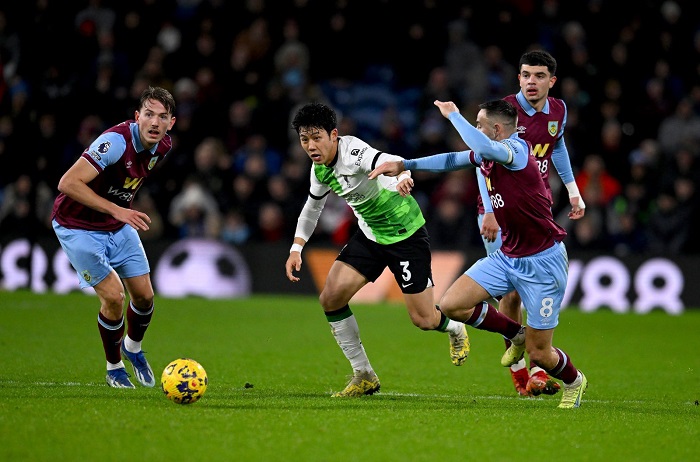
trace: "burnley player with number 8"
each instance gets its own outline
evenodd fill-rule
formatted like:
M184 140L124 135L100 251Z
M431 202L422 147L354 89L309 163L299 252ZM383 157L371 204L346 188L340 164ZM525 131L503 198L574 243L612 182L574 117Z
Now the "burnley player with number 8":
M579 407L588 385L585 375L577 369L564 351L552 345L554 329L558 325L559 313L567 284L568 259L564 242L566 231L553 220L551 207L537 163L530 151L530 143L518 137L516 129L518 120L516 108L504 99L480 104L475 127L465 120L453 102L434 101L443 116L451 122L471 150L446 153L416 159L386 162L373 170L370 178L382 174L390 176L400 175L405 169L439 172L471 167L479 168L485 179L486 189L497 219L503 230L503 243L499 249L476 262L448 288L440 301L441 308L448 317L478 327L486 313L482 301L517 290L527 311L527 325L522 335L510 338L511 344L501 359L501 365L508 367L520 360L526 350L531 360L551 376L564 382L564 391L559 407L567 409Z
M548 95L556 80L557 61L545 50L530 50L520 57L518 78L521 91L502 98L511 103L518 111L518 136L532 144L532 151L543 179L546 194L551 204L553 204L552 192L549 181L549 174L553 165L567 190L571 207L569 218L573 220L579 220L585 214L585 204L581 196L574 177L564 137L564 131L567 120L567 107L563 100ZM561 386L548 376L545 371L531 361L529 372L525 358L521 359L510 367L510 372L516 391L523 396L552 395L557 393ZM478 223L487 254L495 252L502 244L501 230L493 212L492 204L488 201L481 201L489 195L484 192L485 184L479 169L475 169L481 192L478 198ZM522 324L521 298L516 290L503 296L498 303L499 311ZM511 343L505 338L506 349Z

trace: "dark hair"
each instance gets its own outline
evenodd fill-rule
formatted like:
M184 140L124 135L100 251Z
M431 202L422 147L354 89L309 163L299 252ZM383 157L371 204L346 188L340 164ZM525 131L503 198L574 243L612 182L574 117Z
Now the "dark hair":
M479 108L484 110L488 118L492 118L496 117L502 119L503 121L515 124L517 120L517 110L510 102L500 99L486 102L479 105Z
M539 66L546 66L551 76L556 76L557 63L554 57L546 51L542 50L535 50L524 53L521 57L519 63L519 69L522 69L522 65Z
M308 103L299 109L295 115L292 122L292 127L298 134L301 128L323 128L328 134L337 127L337 117L335 111L326 105L321 103Z
M156 100L162 104L169 114L173 114L176 106L174 98L169 91L161 87L148 86L142 93L139 102L138 110L142 109L146 101L150 99Z

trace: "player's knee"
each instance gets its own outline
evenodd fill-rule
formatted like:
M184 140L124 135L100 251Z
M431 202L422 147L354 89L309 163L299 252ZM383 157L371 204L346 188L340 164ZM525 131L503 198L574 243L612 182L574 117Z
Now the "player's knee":
M338 295L331 291L324 289L321 293L319 297L319 302L325 312L337 310L347 304L347 301L343 301Z
M459 311L459 307L452 305L448 302L444 300L441 300L440 307L440 311L447 317L453 319L457 316Z
M149 308L153 305L154 299L153 293L149 294L135 294L131 297L131 301L134 306L138 309L145 310Z
M105 310L113 316L112 319L121 316L122 313L125 296L124 292L120 291L116 291L112 292L102 293L102 303Z
M515 310L520 309L521 302L521 298L517 292L513 291L503 296L499 304L503 307L505 305L508 309Z
M533 348L528 348L527 351L529 359L537 365L542 368L546 370L549 368L549 361L547 361L549 355L547 351L539 349Z

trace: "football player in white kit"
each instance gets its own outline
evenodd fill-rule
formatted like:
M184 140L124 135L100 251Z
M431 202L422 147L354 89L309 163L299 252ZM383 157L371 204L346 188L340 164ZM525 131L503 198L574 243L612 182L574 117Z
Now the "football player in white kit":
M373 394L379 390L380 382L370 363L360 339L358 324L348 304L352 297L368 282L375 281L388 265L400 287L412 322L422 330L435 330L448 333L452 364L462 365L468 356L470 346L465 324L448 319L434 303L429 236L424 226L425 220L418 204L410 194L413 184L409 171L396 178L382 176L371 180L367 176L377 165L402 158L375 149L357 137L338 135L336 114L329 106L318 103L309 103L300 108L293 119L292 126L298 134L301 145L312 160L309 196L299 216L294 241L285 265L287 277L293 282L300 281L293 273L301 269L303 247L313 233L329 193L333 192L347 201L357 218L359 229L342 249L331 268L319 298L335 339L352 366L353 375L347 386L333 397L353 397ZM512 320L508 332L517 332L520 326Z

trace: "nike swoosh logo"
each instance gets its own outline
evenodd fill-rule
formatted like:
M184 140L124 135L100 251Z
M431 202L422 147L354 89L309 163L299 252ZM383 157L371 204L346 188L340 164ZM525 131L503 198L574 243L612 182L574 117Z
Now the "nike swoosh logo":
M405 284L401 284L402 288L405 288L413 284L412 281L411 283Z

